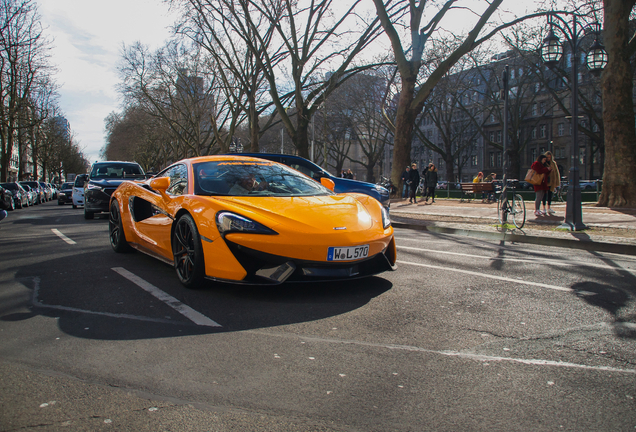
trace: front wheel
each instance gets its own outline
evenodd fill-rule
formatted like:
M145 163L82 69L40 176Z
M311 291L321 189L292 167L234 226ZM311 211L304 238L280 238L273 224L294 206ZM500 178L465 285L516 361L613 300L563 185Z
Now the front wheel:
M172 239L172 245L174 260L174 266L177 274L181 282L185 287L193 289L201 287L205 274L203 251L201 243L201 239L194 221L190 215L184 215L177 220Z
M507 222L507 207L508 205L506 200L506 196L502 193L497 201L497 210L498 220L501 225L502 225Z
M111 245L114 251L120 253L132 250L125 237L122 220L117 201L113 200L110 207L109 220L109 237Z
M513 205L511 211L512 216L514 225L519 229L522 229L525 223L526 219L526 212L525 203L523 199L518 193L514 195Z

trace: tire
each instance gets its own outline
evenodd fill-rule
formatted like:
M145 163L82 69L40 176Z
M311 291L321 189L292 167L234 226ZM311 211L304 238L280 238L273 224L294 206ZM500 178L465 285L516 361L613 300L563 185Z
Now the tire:
M59 201L58 200L58 205L63 205L64 203L65 202Z
M84 217L86 220L90 220L94 219L94 213L92 212L88 212L85 208L84 211Z
M132 247L128 243L125 237L121 215L117 201L113 200L110 207L109 220L109 238L111 246L115 252L122 253L132 251Z
M77 209L78 208L77 205L73 204L72 207L73 209Z
M201 239L194 221L190 215L186 214L179 218L176 223L172 237L172 245L174 260L174 266L178 277L181 282L186 288L193 289L200 288L202 284L205 274L204 261Z
M514 200L513 207L511 212L514 225L519 229L522 229L525 223L526 219L526 214L525 203L523 199L520 194L514 194Z
M503 207L503 202L505 197L502 193L497 201L497 213L499 222L502 226L506 221L507 223L507 213L505 216L504 213L505 209Z

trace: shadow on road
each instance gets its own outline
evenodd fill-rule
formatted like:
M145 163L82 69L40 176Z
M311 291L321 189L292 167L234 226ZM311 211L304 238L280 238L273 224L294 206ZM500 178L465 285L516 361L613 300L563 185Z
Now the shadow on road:
M209 282L199 290L189 290L181 286L172 267L140 253L114 254L108 245L97 250L84 251L77 256L41 261L36 264L19 268L15 280L31 292L31 304L21 304L14 307L0 309L0 320L13 321L29 319L37 315L57 318L60 329L72 336L97 339L120 340L159 338L211 333L239 331L294 324L324 319L356 310L392 288L392 283L380 277L374 277L344 282L301 284L287 284L279 286L242 286ZM220 324L221 328L196 325L185 316L112 270L117 267L124 267L186 306ZM25 306L30 308L34 313L23 313Z

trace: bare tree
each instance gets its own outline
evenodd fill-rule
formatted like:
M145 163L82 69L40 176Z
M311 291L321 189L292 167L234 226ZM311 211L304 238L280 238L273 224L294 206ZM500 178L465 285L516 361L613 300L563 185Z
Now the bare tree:
M189 38L208 52L215 60L219 77L223 82L227 93L227 98L233 100L235 105L247 114L247 121L249 133L250 152L259 152L259 141L265 130L272 126L276 111L272 109L272 102L268 95L269 86L263 73L262 64L258 59L263 57L263 51L268 49L274 34L274 28L270 21L260 15L254 18L258 20L254 25L262 36L263 43L255 52L249 49L242 39L254 40L253 27L244 25L243 19L237 21L237 17L241 12L231 8L235 5L230 2L211 2L196 0L173 0L172 5L181 5L182 17L176 28L176 32ZM261 126L260 120L267 111L271 112L265 119L265 125Z
M33 0L0 0L0 159L0 180L7 181L10 162L14 153L15 136L25 136L25 129L40 120L33 113L31 104L34 88L50 71L47 63L49 44L44 36L36 4ZM27 155L19 155L23 158Z
M175 42L170 42L153 54L139 43L124 49L123 60L120 70L122 81L120 90L124 96L128 106L137 106L149 114L161 120L170 131L173 139L170 151L172 158L176 160L184 157L226 152L238 120L237 107L226 98L225 85L219 80L213 59L203 53L196 47L192 49Z
M256 71L263 74L267 82L270 99L300 155L309 157L308 127L312 116L329 95L353 74L369 68L369 65L357 65L353 62L378 35L380 30L377 19L364 17L364 12L355 13L364 6L362 0L353 0L339 15L335 12L344 8L335 7L333 0L303 4L290 0L274 0L267 2L244 0L191 0L197 11L207 17L214 15L209 21L222 22L231 28L232 33L239 36L256 61ZM291 105L295 110L288 110Z
M481 3L486 5L484 10L474 11L475 21L471 24L472 28L464 37L457 36L456 41L451 50L441 58L437 66L424 76L420 76L421 68L429 63L429 59L424 60L424 55L427 44L433 41L438 34L444 18L452 19L452 15L462 6L457 0L447 0L440 3L428 0L391 2L380 0L374 0L376 10L386 34L391 43L397 67L400 88L395 119L395 137L393 163L391 176L394 183L398 185L403 167L409 165L411 154L411 142L416 121L432 91L437 84L461 58L504 29L512 26L519 22L537 15L531 15L494 26L493 17L503 0L497 0ZM403 35L399 32L402 27L407 27ZM428 18L428 22L423 21Z

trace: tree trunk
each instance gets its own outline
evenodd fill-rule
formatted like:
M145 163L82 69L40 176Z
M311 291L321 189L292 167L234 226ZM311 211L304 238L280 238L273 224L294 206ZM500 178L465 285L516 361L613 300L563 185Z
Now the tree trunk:
M418 112L410 107L414 97L416 75L411 74L409 77L402 77L402 88L399 96L396 119L396 126L394 138L393 158L393 162L391 170L391 180L398 188L398 190L402 190L403 186L401 179L401 175L405 167L411 165L410 159L413 129Z
M251 94L248 98L249 107L250 141L250 152L254 153L259 152L260 126L259 123L259 118L256 105L256 98Z
M636 1L614 0L604 0L604 40L608 55L608 64L603 73L601 83L603 98L603 115L605 146L605 154L603 182L603 189L597 206L620 207L636 207L636 132L634 124L634 108L632 98L633 82L627 47L629 40L629 15Z

